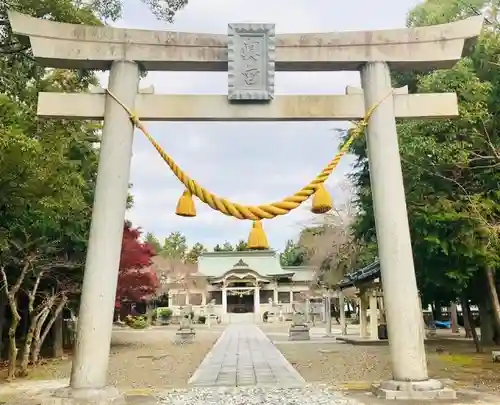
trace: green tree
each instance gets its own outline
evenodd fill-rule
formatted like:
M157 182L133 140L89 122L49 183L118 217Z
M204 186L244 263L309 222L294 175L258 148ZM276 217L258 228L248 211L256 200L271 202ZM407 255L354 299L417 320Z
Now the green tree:
M161 252L162 246L158 239L155 236L155 235L149 232L145 234L145 242L149 244L154 250L156 254L159 254Z
M305 250L300 246L292 240L287 240L285 248L283 252L280 256L280 261L282 266L299 266L304 264L306 257Z
M24 305L25 300L19 300L18 293L34 294L35 302L28 304L27 312L31 318L29 330L25 340L26 347L34 346L32 357L36 365L40 345L65 304L76 305L76 292L81 281L87 243L96 174L100 125L66 120L38 120L35 115L38 91L58 91L81 92L98 83L93 73L43 69L31 58L29 41L13 36L7 21L6 10L10 8L37 17L50 16L57 21L92 24L100 24L99 16L92 9L78 7L76 3L65 1L44 1L12 0L0 3L0 141L0 268L3 277L3 297L9 290L8 299L13 319L9 326L10 350L9 378L14 378L17 352L16 338L20 317L17 305ZM25 351L21 364L25 374L29 352ZM39 318L35 317L34 307L43 308ZM43 324L33 323L33 319L43 320Z
M174 17L177 12L183 8L188 4L188 0L139 0L141 1L149 6L150 9L157 18L169 22L173 22Z
M247 241L243 240L239 240L237 244L235 246L235 251L247 251L249 250Z
M223 252L234 251L234 248L227 240L222 246L218 244L214 246L214 252Z
M122 15L124 0L92 0L88 1L50 0L7 0L0 2L0 93L12 96L19 102L30 102L32 107L36 101L36 92L32 91L37 82L44 77L45 71L31 56L29 38L21 38L13 35L8 23L7 10L13 10L39 18L46 18L50 15L51 20L75 24L102 25L109 21L117 21ZM186 0L134 0L146 4L156 17L171 23L176 12L183 8L189 2ZM77 77L79 79L94 78L93 72L77 71Z
M195 243L188 252L186 256L186 261L194 264L198 262L198 258L204 253L208 251L207 250L202 243Z
M87 245L97 166L100 124L59 120L40 120L36 118L38 91L81 92L98 83L94 72L45 69L32 58L29 40L13 35L8 22L7 9L13 10L39 18L49 18L56 21L78 24L101 25L120 17L123 2L118 0L103 1L31 0L8 0L0 2L0 122L0 248L0 268L3 278L3 299L7 295L12 314L9 335L11 341L9 377L14 378L17 352L16 337L20 335L17 329L20 319L17 304L24 305L26 295L34 294L35 301L28 304L28 313L32 320L40 319L45 329L40 329L31 322L25 345L32 341L35 346L33 357L36 363L37 351L63 306L77 304L75 290L69 296L70 286L80 283ZM147 1L157 16L171 21L173 14L188 2L172 0L163 2ZM25 351L21 364L24 373L29 353ZM43 309L39 319L35 314L35 307ZM23 300L18 300L18 292L23 292ZM31 325L37 327L33 336ZM0 328L6 325L2 318ZM1 317L6 312L2 306Z
M499 248L500 194L498 190L500 179L500 140L497 129L500 124L497 112L500 90L498 56L500 52L496 2L474 1L430 0L419 5L409 13L408 26L417 26L448 22L476 14L480 10L486 11L491 24L479 39L472 55L463 59L453 69L436 71L429 74L394 75L394 86L408 85L412 91L421 93L455 91L459 99L460 116L456 119L437 121L407 121L398 125L401 155L417 277L424 303L447 303L451 300L473 301L483 308L488 306L494 319L482 319L481 325L494 324L500 339L500 309L495 283L495 272L500 265ZM376 245L374 220L364 140L360 140L352 148L358 159L353 179L357 187L357 200L359 215L355 225L356 235L361 244ZM481 333L485 344L495 336Z
M184 261L186 258L188 247L187 243L186 238L182 233L178 232L171 232L168 237L164 239L163 245L159 254L164 257Z

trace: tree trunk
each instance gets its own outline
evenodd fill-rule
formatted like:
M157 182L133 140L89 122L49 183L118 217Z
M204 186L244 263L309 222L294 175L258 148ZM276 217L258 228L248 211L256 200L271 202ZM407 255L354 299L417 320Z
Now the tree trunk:
M63 331L64 323L62 313L60 313L56 318L52 330L53 334L53 338L52 353L54 358L60 358L64 356L63 343Z
M464 324L465 334L465 338L473 338L471 325L469 321L469 317L463 305L463 299L461 303L462 307L462 313ZM472 316L472 314L469 315Z
M490 268L486 268L486 275L488 287L489 295L491 303L492 315L495 327L494 329L497 333L495 334L500 335L500 304L498 296L495 281L494 271ZM500 337L500 336L497 336L497 340Z
M462 307L463 311L464 319L467 318L470 326L473 339L476 348L476 352L478 353L482 353L483 351L482 345L477 333L475 325L470 308L468 299L464 297L463 297L461 301L462 301Z
M29 327L25 337L24 348L22 353L21 366L20 374L25 377L28 373L28 369L30 356L31 348L39 314L32 314Z
M40 271L37 276L35 283L28 295L28 306L24 317L23 334L25 338L23 354L21 362L21 375L25 377L28 373L29 359L33 337L37 325L37 321L41 311L41 309L34 310L34 305L38 288L44 274L44 271Z
M431 307L432 317L433 320L439 320L439 319L436 307L436 302L432 302L434 303L431 303Z
M38 361L41 348L42 345L41 340L41 331L45 322L47 318L50 313L50 308L44 308L40 315L38 319L34 334L31 352L31 361L33 365L36 365Z
M479 304L480 326L481 345L486 346L490 346L494 345L494 327L491 315L490 314L490 305L489 298L485 297L484 301Z
M15 297L9 297L9 299L12 315L11 325L10 326L8 335L9 337L9 359L7 381L11 380L15 378L17 357L18 352L16 338L16 334L17 328L21 319L17 309L17 302L15 301Z
M55 309L52 315L49 319L45 328L42 327L50 314L50 309L47 311L45 316L41 322L37 331L36 339L32 352L32 364L38 364L39 356L42 346L56 319L62 312L63 309L67 302L67 298L63 297ZM40 338L40 335L43 328L43 332Z
M452 302L450 306L451 329L452 333L459 333L458 316L457 310L457 306L456 302Z
M3 287L7 294L7 298L11 312L11 316L12 318L8 334L9 338L9 360L7 380L11 380L15 378L17 357L18 352L16 338L16 334L17 328L21 319L18 309L17 300L17 294L31 265L30 260L26 260L18 278L15 283L10 289L4 265L0 267L0 273L2 277Z
M6 311L7 297L5 292L6 291L2 289L0 292L0 360L2 359L2 355L4 346L3 333L6 322Z

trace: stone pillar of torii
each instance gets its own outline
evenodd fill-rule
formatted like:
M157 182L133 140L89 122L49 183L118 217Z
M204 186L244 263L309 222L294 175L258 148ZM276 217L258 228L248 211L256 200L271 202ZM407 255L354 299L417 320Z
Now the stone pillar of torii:
M459 115L455 93L435 94L407 94L407 89L399 89L391 94L390 71L424 71L435 68L451 68L469 48L481 31L483 18L477 17L442 25L416 28L362 32L336 32L320 34L275 34L273 24L229 24L228 36L164 31L154 31L75 25L37 19L14 12L8 12L13 32L30 38L34 57L46 67L110 70L108 88L144 121L224 121L359 120L373 104L381 103L370 118L367 134L368 155L392 364L393 379L381 384L378 391L382 396L403 398L417 395L435 398L455 394L445 390L440 382L428 379L422 323L412 253L395 118L445 118ZM107 372L120 251L128 188L134 129L125 110L102 91L76 94L44 93L39 94L38 113L39 117L104 120L92 221L81 300L77 337L70 386L64 395L84 398L113 396L115 391L107 387ZM228 95L159 95L139 90L140 68L150 71L229 71ZM360 71L363 90L350 89L346 95L274 95L274 71L341 71Z

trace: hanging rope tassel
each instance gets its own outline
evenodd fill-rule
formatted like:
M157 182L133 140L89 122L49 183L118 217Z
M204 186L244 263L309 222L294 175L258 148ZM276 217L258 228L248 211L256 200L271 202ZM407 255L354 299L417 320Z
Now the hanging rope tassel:
M265 233L263 229L261 221L254 221L252 229L249 235L248 242L248 248L252 250L265 250L269 249L268 241Z
M192 196L191 192L189 190L185 190L179 200L177 205L176 212L177 215L185 217L196 217L196 210L194 202Z
M250 220L257 221L263 219L270 219L287 214L298 207L316 193L321 195L318 189L320 184L325 182L338 165L340 160L348 151L355 138L363 134L374 111L386 98L392 95L393 89L381 100L369 108L364 118L356 124L349 137L335 156L315 179L298 191L280 201L256 206L247 206L224 199L210 192L188 176L161 147L150 134L135 114L107 88L106 93L118 103L129 115L131 121L148 139L181 183L198 199L212 208L228 216L243 220ZM188 216L195 216L194 203L192 211L178 209L178 215L185 215L184 212L188 212ZM317 195L313 198L317 200Z
M333 208L333 204L331 196L325 188L323 184L320 184L317 189L313 196L311 212L315 214L323 214L329 212Z

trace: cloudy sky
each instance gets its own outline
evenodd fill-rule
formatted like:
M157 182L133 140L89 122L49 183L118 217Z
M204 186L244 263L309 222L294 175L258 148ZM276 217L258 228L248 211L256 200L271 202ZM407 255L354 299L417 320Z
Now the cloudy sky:
M339 140L334 128L345 127L347 123L318 123L306 122L284 123L147 123L151 133L171 156L194 178L211 191L243 204L257 204L275 201L298 190L319 172L337 151ZM227 23L248 22L275 22L277 33L346 31L357 30L398 28L404 26L407 13L419 0L354 0L346 1L322 0L189 0L189 5L177 15L174 25L157 20L139 0L125 0L125 15L116 25L120 27L148 29L163 29L205 33L227 33ZM225 241L235 242L247 238L252 223L227 217L197 202L198 215L194 219L175 216L175 207L183 188L156 152L141 135L136 135L131 173L135 203L127 216L136 225L162 239L175 230L185 234L190 244L200 242L209 247ZM360 85L358 72L336 73L290 73L278 72L276 78L276 94L343 94L346 85ZM155 73L148 75L141 86L155 85L155 93L198 94L227 94L227 73ZM315 220L307 205L286 216L263 222L271 247L281 251L287 239L295 238L302 227ZM336 200L346 195L341 189L352 161L346 158L326 185Z

